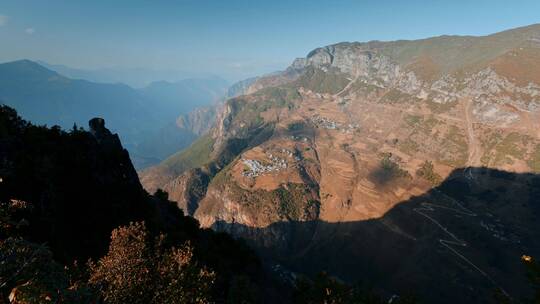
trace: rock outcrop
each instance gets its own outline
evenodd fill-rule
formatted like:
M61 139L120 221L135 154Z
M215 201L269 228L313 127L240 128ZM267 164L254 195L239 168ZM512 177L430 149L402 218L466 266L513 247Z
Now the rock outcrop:
M144 218L154 212L140 183L127 151L123 148L117 135L106 129L104 120L100 118L92 119L89 123L91 132L75 129L68 133L56 128L50 129L30 125L17 116L15 111L7 107L0 107L0 152L1 173L0 194L0 201L13 200L22 200L34 206L31 216L27 218L33 227L28 233L30 239L38 243L46 242L59 260L84 259L98 256L106 250L111 230L123 224Z
M178 170L160 183L205 226L246 238L276 261L301 272L333 268L334 274L353 281L355 271L369 271L364 265L358 269L347 269L347 262L363 256L362 248L349 244L358 242L364 246L372 246L355 237L358 233L375 242L381 234L404 246L396 249L389 243L376 248L368 258L381 262L376 256L386 256L384 250L400 250L410 246L425 253L428 247L440 249L442 242L426 243L424 238L442 226L428 225L416 230L402 214L419 215L418 221L424 221L415 197L427 195L434 204L474 206L473 214L490 214L504 225L512 226L516 223L497 207L505 204L504 195L476 195L495 184L502 185L499 179L492 185L489 177L503 170L524 179L518 183L528 201L534 176L525 173L540 173L540 79L535 68L540 60L540 45L529 40L540 35L539 25L482 37L445 36L415 41L343 43L316 49L301 59L296 59L285 72L256 80L244 94L226 101L211 131L211 152L199 169L209 179L199 183L194 171ZM348 253L339 261L329 261L328 257L342 246ZM455 192L453 179L467 189L477 189L464 196ZM207 186L194 195L190 194L190 183ZM451 273L461 266L433 263ZM512 69L516 60L529 62L518 71ZM388 255L388 264L399 265L398 256ZM535 235L535 224L529 222L526 235ZM403 275L422 275L412 268L403 270ZM513 243L501 254L508 256L518 245ZM472 255L479 258L484 249L474 246ZM536 242L528 242L527 248L537 251ZM416 260L421 255L411 254L403 258ZM446 179L446 186L429 191ZM503 270L493 269L494 276L500 276ZM329 255L315 254L319 248ZM343 241L332 246L336 237ZM161 167L174 167L170 162ZM533 205L527 205L528 210L532 213Z

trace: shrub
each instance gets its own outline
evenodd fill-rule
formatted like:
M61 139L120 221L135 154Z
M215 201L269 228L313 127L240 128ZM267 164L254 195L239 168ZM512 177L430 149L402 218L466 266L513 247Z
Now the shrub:
M433 171L434 166L432 162L427 160L419 167L420 168L416 171L416 175L427 180L428 181L433 185L438 185L442 182L442 178L440 175Z
M200 304L210 302L210 290L213 284L215 276L213 272L197 265L193 260L193 250L188 242L179 248L173 247L168 249L165 245L166 235L161 235L155 239L151 239L144 223L140 222L115 229L112 233L110 246L108 253L95 264L90 261L90 283L96 287L101 293L105 302L113 304L128 303L189 303Z

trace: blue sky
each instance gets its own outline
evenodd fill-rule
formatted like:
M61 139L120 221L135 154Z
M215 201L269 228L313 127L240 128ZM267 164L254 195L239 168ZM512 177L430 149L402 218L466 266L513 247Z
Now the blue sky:
M0 5L0 62L25 58L82 68L127 67L140 67L156 69L174 69L212 73L235 80L285 68L296 57L303 57L313 48L343 41L414 39L445 34L482 35L506 29L540 22L540 1L457 0L393 1L386 0L372 1L354 0L312 1L204 0L184 1L88 0L1 0Z

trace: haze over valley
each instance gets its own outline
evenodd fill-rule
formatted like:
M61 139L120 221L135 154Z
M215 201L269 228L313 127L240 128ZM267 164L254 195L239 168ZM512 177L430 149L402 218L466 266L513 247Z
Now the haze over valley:
M15 2L0 8L0 38L9 42L0 71L0 303L357 303L536 303L540 298L540 101L540 25L534 13L538 3L443 4L414 1L407 6L396 3L293 3L176 3L71 4L53 1L54 18L33 11L35 26ZM98 30L81 44L77 33L90 33L96 21L81 16L102 18L109 31Z

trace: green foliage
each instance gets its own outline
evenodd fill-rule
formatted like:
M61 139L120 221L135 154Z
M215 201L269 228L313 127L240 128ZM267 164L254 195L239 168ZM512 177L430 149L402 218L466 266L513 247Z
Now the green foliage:
M380 164L381 167L385 173L386 174L392 177L406 177L410 178L410 174L405 170L401 169L398 163L391 159L393 155L390 153L381 153L381 157Z
M540 144L537 144L535 148L528 161L528 163L530 167L534 172L539 173L540 173Z
M412 177L409 172L401 168L399 164L400 158L392 155L393 154L388 152L384 152L379 154L380 160L379 167L374 170L370 172L370 179L377 184L383 186L395 182L400 182L406 179L411 179Z
M427 160L420 166L420 168L416 171L416 175L425 179L430 182L433 186L439 185L442 181L442 177L440 175L433 171L434 167L432 162Z
M390 57L401 65L406 66L414 62L420 57L427 57L432 61L438 72L435 76L441 73L465 72L462 69L473 67L481 67L495 58L515 48L522 46L528 37L538 29L533 27L529 27L514 31L509 31L500 33L493 36L488 39L478 39L467 36L441 36L427 39L403 41L397 41L390 43L384 45L379 51Z
M499 132L494 132L485 137L481 139L482 146L485 152L484 153L481 158L481 162L484 166L488 166L495 152L493 151L492 151L499 142L502 141L503 137L501 133Z
M210 161L210 156L212 152L214 141L210 134L206 134L201 137L196 141L189 147L171 156L162 162L161 166L164 166L177 173L181 173L185 171L193 168L200 167L204 165Z
M296 221L301 220L304 216L309 214L313 211L317 213L321 204L316 200L311 199L305 195L309 193L307 186L302 184L298 184L288 183L285 189L281 187L269 193L272 201L276 201L278 204L278 214L283 218Z
M503 138L495 147L495 157L494 161L496 164L509 163L513 162L506 157L510 156L516 159L524 159L525 150L523 146L525 144L526 138L520 134L515 132L512 132Z
M306 209L310 210L311 209L319 210L321 206L321 202L318 200L311 199L307 201ZM307 210L306 211L307 213Z
M450 166L456 167L460 167L465 165L467 160L468 152L468 143L466 138L461 129L451 124L447 133L443 139L442 145L446 148L447 152L440 161Z
M278 212L281 217L286 218L293 220L299 220L301 215L301 209L293 194L288 189L280 188L273 191L273 194L276 198L279 204L279 208Z
M268 191L262 189L258 189L250 191L246 191L238 186L235 182L230 180L228 174L223 169L215 178L211 183L218 183L217 178L220 184L227 184L227 189L231 198L245 205L250 208L257 209L266 204L277 207L276 212L281 219L296 221L318 215L320 206L320 202L312 197L309 186L304 184L288 183L274 190Z
M487 136L482 142L485 152L481 160L484 165L491 163L497 165L512 164L514 160L512 159L525 160L527 157L527 147L530 142L530 137L514 132L505 135L499 132L495 132ZM529 165L534 171L535 157L535 152L532 153L527 161Z
M273 109L286 108L292 109L294 106L294 101L300 98L298 91L294 88L284 86L280 87L269 87L261 89L252 95L254 100L243 98L241 97L229 100L229 104L232 109L232 124L234 128L245 132L259 127L263 125L264 120L261 114L266 111Z
M418 152L420 147L419 146L415 141L409 138L407 138L407 139L399 143L398 147L400 151L401 151L407 154L412 155L417 152Z
M335 94L341 91L350 82L343 73L337 70L331 70L326 72L320 69L314 68L308 68L300 77L295 83L296 86L306 88L314 92L323 93Z
M291 102L300 99L301 97L296 88L287 86L280 86L276 87L267 87L260 90L255 93L256 98L266 101L262 103L262 107L258 109L264 111L272 107L282 107L290 105Z
M302 121L297 121L295 122L289 123L287 126L287 130L292 132L297 131L303 130L305 127L306 126L304 122Z
M380 102L385 103L394 104L401 103L414 102L418 102L421 100L420 99L407 93L401 91L393 88L388 91L381 97Z

